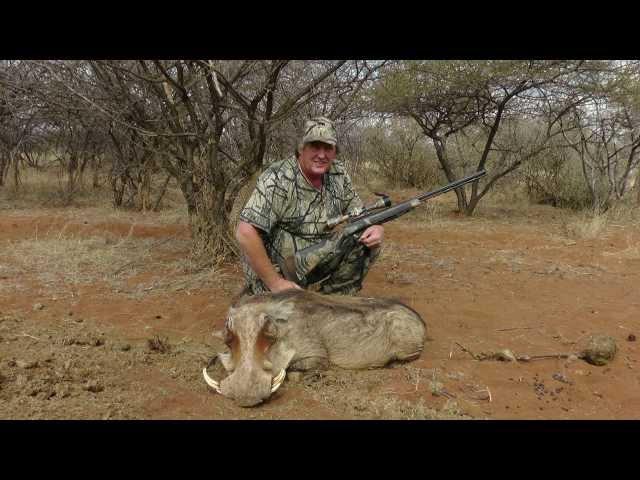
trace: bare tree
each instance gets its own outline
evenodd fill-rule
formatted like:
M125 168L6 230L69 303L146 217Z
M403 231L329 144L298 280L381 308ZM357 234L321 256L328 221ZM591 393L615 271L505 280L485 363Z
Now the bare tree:
M580 160L583 174L591 199L591 208L597 211L604 211L614 202L622 199L627 193L640 164L640 89L639 62L610 62L608 68L592 74L591 81L578 86L591 92L588 101L571 107L569 113L560 122L565 145L574 151Z
M455 61L451 62L399 62L378 89L378 108L382 111L393 112L413 118L433 144L440 164L448 180L452 181L469 172L460 172L459 162L451 155L447 142L456 136L469 134L476 136L477 157L473 170L489 169L489 174L480 189L478 181L472 184L468 198L465 189L457 189L458 209L468 215L472 214L480 200L498 180L513 171L542 150L549 138L560 133L559 127L552 128L557 122L556 116L565 116L568 110L564 105L554 100L554 110L546 113L541 107L543 100L554 92L559 91L562 80L575 74L582 68L583 62L554 61ZM525 148L513 148L515 144L497 144L498 135L505 121L545 115L549 123L544 136L537 139L536 146L530 145ZM571 97L570 102L581 101Z
M326 94L325 89L331 89L330 80L347 61L330 62L326 61L308 62L306 70L287 60L219 62L201 60L187 61L158 61L90 61L74 75L83 82L64 82L65 76L72 73L68 62L47 62L41 64L59 84L101 114L112 128L112 144L114 138L113 127L127 129L136 133L127 137L135 142L142 150L152 152L156 161L177 181L187 204L194 243L193 256L204 264L214 263L236 249L231 235L229 216L239 191L264 164L270 141L281 126L297 114L304 105ZM145 155L138 155L141 162Z

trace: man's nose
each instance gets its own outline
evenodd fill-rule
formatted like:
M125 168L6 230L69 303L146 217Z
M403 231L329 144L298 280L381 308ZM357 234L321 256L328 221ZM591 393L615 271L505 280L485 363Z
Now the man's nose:
M319 147L317 155L321 158L325 158L327 155L327 149L323 147Z

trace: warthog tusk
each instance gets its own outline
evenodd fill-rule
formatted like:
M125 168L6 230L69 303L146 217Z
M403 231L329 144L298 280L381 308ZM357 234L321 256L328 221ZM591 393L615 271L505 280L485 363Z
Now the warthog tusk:
M220 388L218 383L209 377L206 370L206 366L203 369L203 375L206 383L213 388L216 392L221 394Z
M275 377L272 380L272 384L271 393L275 393L275 392L281 385L286 375L286 370L282 369L280 373Z

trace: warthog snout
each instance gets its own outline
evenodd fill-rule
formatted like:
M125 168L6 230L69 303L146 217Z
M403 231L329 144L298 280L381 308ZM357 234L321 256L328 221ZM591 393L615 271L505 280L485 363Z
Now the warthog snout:
M286 364L272 357L277 350L274 346L278 339L278 330L272 319L267 315L260 315L256 318L248 318L240 312L235 312L232 308L229 317L220 336L230 350L228 352L220 353L217 357L230 375L218 382L209 377L206 367L203 371L203 375L207 383L219 393L226 397L231 398L238 405L244 407L255 406L268 398L280 387L286 376ZM274 359L278 367L274 370Z

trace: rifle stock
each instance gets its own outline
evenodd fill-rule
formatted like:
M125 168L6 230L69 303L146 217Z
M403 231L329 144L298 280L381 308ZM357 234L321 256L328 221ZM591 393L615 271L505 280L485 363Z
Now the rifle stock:
M350 220L342 230L334 232L331 237L298 251L292 256L285 258L280 263L280 268L286 279L293 281L304 287L317 282L326 276L326 272L338 267L340 263L349 251L346 247L355 245L358 234L373 225L380 225L404 215L427 200L460 187L477 180L486 174L485 169L471 175L450 183L445 186L376 212L365 214ZM314 273L322 263L324 267L319 275L314 275Z

